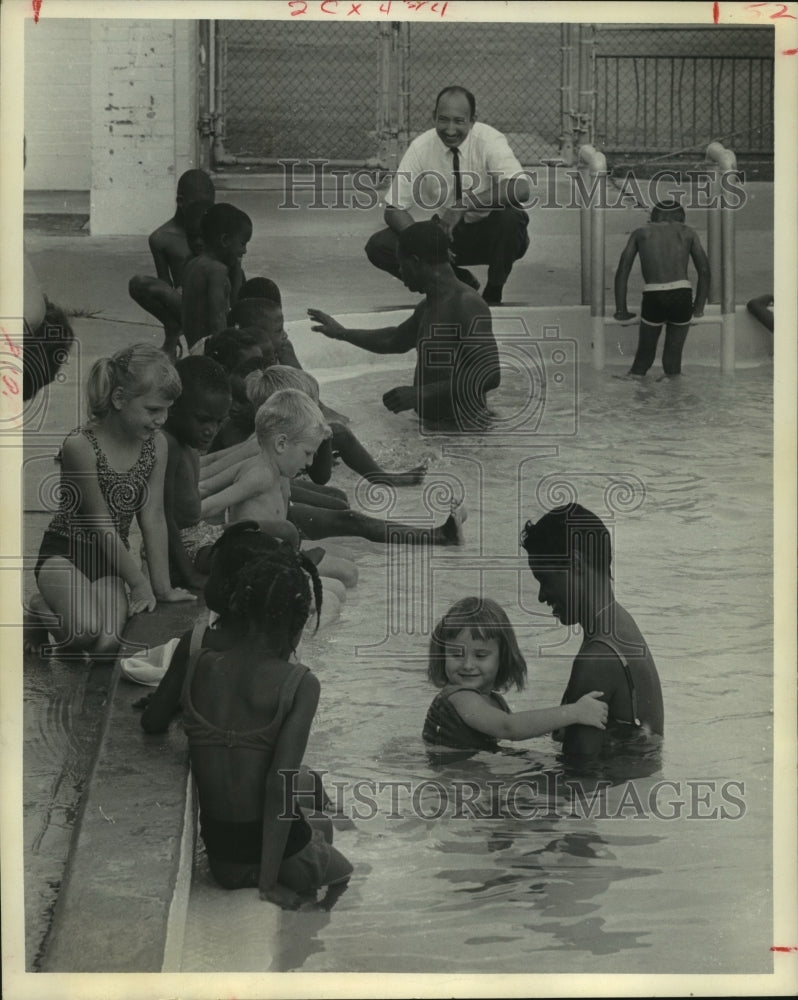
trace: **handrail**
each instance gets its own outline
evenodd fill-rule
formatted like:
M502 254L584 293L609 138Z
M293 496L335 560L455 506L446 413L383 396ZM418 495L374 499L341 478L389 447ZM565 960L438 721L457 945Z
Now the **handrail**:
M599 188L598 198L592 198L580 207L582 281L582 304L590 303L592 334L592 358L594 369L603 370L605 355L604 315L605 307L605 241L604 208L605 198ZM582 145L579 150L579 169L586 168L592 178L607 177L606 156L591 145Z
M706 159L717 168L707 217L708 241L708 253L712 277L712 289L715 293L709 301L717 301L719 291L721 310L721 370L723 374L733 373L735 366L735 244L734 209L728 205L725 191L717 171L727 173L737 171L736 155L718 142L713 142L706 148Z

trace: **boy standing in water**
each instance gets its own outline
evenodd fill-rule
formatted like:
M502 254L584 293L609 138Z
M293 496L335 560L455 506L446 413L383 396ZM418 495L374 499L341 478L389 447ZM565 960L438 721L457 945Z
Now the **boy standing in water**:
M610 754L614 743L657 743L664 731L664 711L660 683L654 660L633 618L615 599L612 582L612 552L609 532L601 520L577 502L548 511L537 523L527 522L522 534L522 544L528 555L529 566L539 586L539 602L549 605L555 617L565 626L581 625L584 640L574 662L562 703L573 704L586 694L599 690L610 711L605 731L581 724L566 728L562 746L565 754L591 757Z
M185 171L178 180L175 215L149 235L149 242L157 277L137 275L130 279L129 293L136 302L163 324L165 339L162 349L172 356L176 353L181 321L181 287L184 266L198 250L196 243L198 232L191 234L190 229L197 228L203 210L191 207L201 204L205 210L215 202L215 190L209 175L200 169ZM189 219L189 215L193 216L194 226Z
M623 321L635 317L627 308L627 283L635 257L639 252L644 284L637 352L629 375L644 376L653 363L662 326L666 324L666 336L662 359L665 376L681 375L681 357L692 317L702 316L709 290L710 270L707 256L695 231L684 224L685 212L678 202L671 200L655 203L649 224L634 231L621 255L615 277L615 319ZM687 275L688 262L691 258L699 277L694 301L692 298L692 287Z

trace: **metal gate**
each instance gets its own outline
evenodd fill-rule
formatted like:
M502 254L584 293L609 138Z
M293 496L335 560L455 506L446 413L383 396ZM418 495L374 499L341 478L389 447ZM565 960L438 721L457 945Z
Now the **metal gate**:
M595 120L596 142L605 152L626 155L702 151L710 142L720 140L741 155L772 157L774 137L773 118L773 34L769 29L729 28L719 32L712 28L663 28L644 34L634 28L599 28L596 37L596 99Z

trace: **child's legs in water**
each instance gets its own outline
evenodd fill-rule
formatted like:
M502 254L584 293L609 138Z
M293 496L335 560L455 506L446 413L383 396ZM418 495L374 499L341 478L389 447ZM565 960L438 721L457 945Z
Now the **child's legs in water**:
M359 573L356 564L350 559L332 554L325 550L325 554L318 566L319 573L323 577L332 578L333 582L341 587L340 598L345 599L345 588L354 587L357 583Z
M667 324L662 359L663 369L666 375L681 375L681 362L683 349L689 329L689 324Z
M640 375L646 374L653 363L655 358L658 339L662 328L661 324L656 326L640 320L638 345L634 361L629 374Z
M84 652L95 658L114 657L118 651L128 614L128 606L123 582L120 577L104 576L92 581L82 573L66 558L54 555L42 565L38 577L39 590L47 605L61 620L60 625L48 627L57 645L67 652Z

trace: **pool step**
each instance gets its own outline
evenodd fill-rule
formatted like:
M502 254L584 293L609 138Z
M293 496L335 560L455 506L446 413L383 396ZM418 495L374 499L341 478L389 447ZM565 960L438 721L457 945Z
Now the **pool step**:
M131 706L150 689L126 681L117 662L110 683L106 719L73 834L66 870L40 966L43 972L160 972L163 967L169 917L175 896L187 810L188 760L183 730L174 724L164 736L147 736L140 727L140 713ZM132 618L125 638L155 646L191 627L199 611L197 604L159 606L155 613Z

